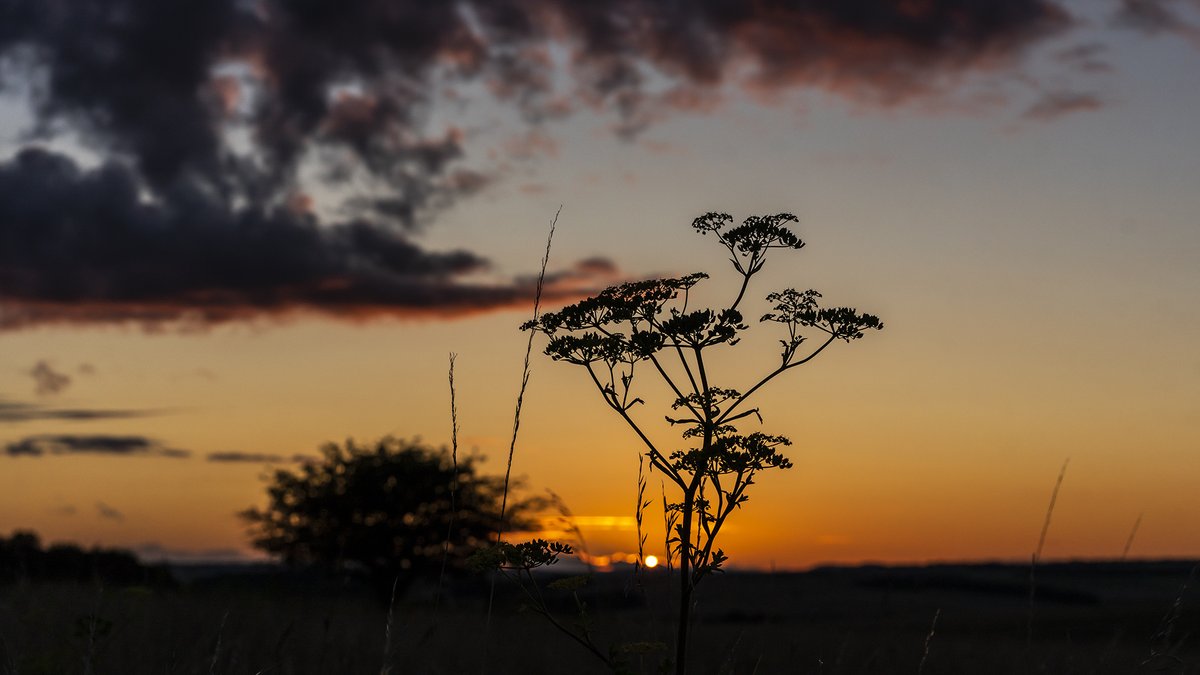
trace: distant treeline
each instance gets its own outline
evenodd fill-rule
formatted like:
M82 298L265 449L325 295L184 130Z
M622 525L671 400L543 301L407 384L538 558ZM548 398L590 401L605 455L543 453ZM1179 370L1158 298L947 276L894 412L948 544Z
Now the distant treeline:
M26 581L98 582L105 584L125 586L134 585L163 586L173 584L169 569L163 565L143 565L130 550L94 547L88 550L73 544L56 543L44 548L38 534L28 531L16 531L8 538L0 537L0 585Z

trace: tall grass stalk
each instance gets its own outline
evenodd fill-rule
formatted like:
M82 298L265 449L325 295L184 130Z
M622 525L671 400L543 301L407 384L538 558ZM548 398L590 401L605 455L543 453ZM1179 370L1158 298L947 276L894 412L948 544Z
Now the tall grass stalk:
M385 637L383 655L383 663L380 670L380 675L389 675L392 671L392 665L394 649L393 644L394 608L395 604L396 592L398 584L398 575L394 580L386 616L385 629Z
M218 630L209 667L209 675L215 675L218 661L222 644L223 631L229 615L229 610L226 610L223 614ZM86 672L91 673L90 666Z
M924 671L930 652L931 643L934 636L938 619L940 615L940 607L935 612L931 624L930 629L925 638L922 656L918 666L917 675L921 675Z
M496 543L500 544L504 535L507 502L511 484L511 472L520 423L523 400L530 376L531 368L530 364L533 340L532 331L528 338L524 356L521 383L519 388L515 406L511 440L506 465L499 522L497 530ZM540 315L540 306L553 237L562 208L561 204L551 222L535 291L533 313L535 323ZM495 586L496 579L494 574L491 578L485 623L483 658L483 673L487 670L491 623L494 604Z
M1132 527L1123 549L1121 556L1122 561L1126 560L1130 551L1136 534L1140 526L1144 514L1139 513Z
M636 500L635 507L635 517L637 544L637 559L634 572L635 585L641 586L640 576L645 558L645 546L648 535L643 532L643 526L645 510L652 503L645 498L647 483L644 471L645 457L639 452L638 457L638 466Z
M504 533L507 501L511 482L511 472L520 423L523 399L531 373L530 361L534 334L530 332L524 355L522 375L515 406L513 425L506 465L504 484L497 538L497 544L501 541ZM562 207L560 206L551 222L535 291L533 314L533 320L536 322L540 315L540 304L553 237Z
M1050 499L1035 551L1032 556L1030 568L1026 646L1027 668L1032 672L1032 647L1036 597L1036 569L1042 557L1045 543L1058 496L1070 461L1069 456L1064 462L1057 477Z
M666 559L666 567L669 573L674 569L672 550L672 534L675 530L678 520L678 512L670 508L665 492L665 482L660 481L660 489L661 489L665 531L664 546L664 555Z
M1151 640L1150 656L1138 665L1137 671L1141 670L1155 661L1161 659L1169 660L1179 665L1188 665L1181 658L1170 653L1173 647L1172 638L1176 624L1181 615L1183 602L1187 592L1200 569L1200 563L1192 567L1187 577L1181 586L1170 608L1161 621L1159 626ZM1180 640L1181 644L1186 636Z
M456 403L455 368L457 353L449 353L448 380L450 396L450 410L452 427L451 432L451 445L452 473L450 485L450 511L445 539L443 543L443 554L435 599L435 613L440 608L440 604L455 518L457 511L456 497L458 478L458 465L457 461L458 447L458 424Z

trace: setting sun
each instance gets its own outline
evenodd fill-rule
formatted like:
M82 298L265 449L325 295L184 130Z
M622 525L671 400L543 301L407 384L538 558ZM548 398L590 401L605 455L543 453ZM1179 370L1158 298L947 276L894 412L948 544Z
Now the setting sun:
M658 560L656 556L652 555L647 555L644 560L644 563L647 568L655 568L658 564Z

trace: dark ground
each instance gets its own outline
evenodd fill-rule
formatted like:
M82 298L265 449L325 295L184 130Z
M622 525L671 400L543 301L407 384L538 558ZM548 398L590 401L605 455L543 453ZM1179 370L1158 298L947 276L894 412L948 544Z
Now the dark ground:
M1200 673L1200 594L1193 561L1049 564L1038 567L1031 623L1028 565L950 565L916 568L824 568L805 573L771 574L731 573L706 579L698 591L689 673L850 673ZM541 616L519 609L520 595L501 578L489 627L487 619L487 584L478 579L448 583L436 607L432 587L414 587L395 605L388 649L386 604L365 590L302 578L281 578L268 566L233 576L212 576L228 568L180 569L186 582L175 588L102 588L87 584L18 583L0 587L0 675L117 674L282 675L364 673L464 673L605 673L598 660L552 629ZM628 573L601 574L581 592L600 645L672 641L670 579L660 569L645 575L639 591ZM547 589L543 592L568 626L578 619L569 593ZM666 651L627 656L633 673L655 673Z

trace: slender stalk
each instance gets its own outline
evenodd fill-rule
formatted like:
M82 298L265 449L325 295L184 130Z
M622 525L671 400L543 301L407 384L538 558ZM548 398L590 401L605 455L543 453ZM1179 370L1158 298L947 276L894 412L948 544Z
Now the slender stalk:
M450 486L450 510L447 528L447 532L443 545L443 554L439 576L437 591L435 598L435 613L439 608L451 541L457 509L456 499L458 476L458 465L457 461L458 445L458 426L456 402L456 390L454 377L457 354L452 352L449 356L448 379L450 395L450 407L452 428L451 441L451 455L453 471Z
M918 668L917 675L922 675L930 653L931 642L935 634L936 625L940 614L940 607L935 611L929 631L925 639L923 653Z
M1036 569L1041 559L1046 538L1057 499L1070 459L1068 457L1062 465L1052 492L1036 549L1031 559L1029 583L1030 587L1027 623L1027 637L1026 651L1027 669L1032 672L1032 647L1036 592Z
M686 675L687 642L690 619L692 584L690 569L691 553L692 506L694 502L694 493L690 487L684 494L682 521L678 529L680 541L679 582L679 602L676 644L676 675Z
M213 651L209 669L209 675L215 675L217 663L220 656L220 652L222 643L223 632L230 610L226 610L223 615L219 626ZM89 662L86 673L90 674L92 670Z
M638 453L638 468L635 513L636 534L638 550L637 559L635 566L635 582L640 588L641 580L641 573L645 556L645 544L648 536L643 533L643 525L645 508L650 504L645 499L645 492L647 484L643 470L644 464L644 456Z
M748 286L750 279L752 275L743 273L743 279L738 293L734 301L730 307L731 310L735 310L743 298Z
M393 629L394 609L396 593L398 582L398 576L395 576L393 586L390 597L385 626L385 637L383 657L383 664L381 667L380 675L390 675L392 668L391 664L393 657Z
M1139 528L1144 514L1140 513L1135 521L1125 544L1121 557L1122 561L1126 560L1132 546L1136 534Z
M524 356L522 378L515 406L513 426L506 467L499 525L497 535L497 542L501 541L505 525L506 509L511 477L511 471L520 424L520 417L524 396L530 376L530 362L534 331L530 331ZM551 222L535 292L533 314L533 320L535 323L540 315L540 304L553 237L561 210L561 205Z
M530 331L524 356L522 378L515 406L513 426L503 485L502 502L497 529L496 544L501 543L504 534L507 503L511 482L511 472L520 422L523 399L530 376L530 361L534 331ZM533 320L535 323L540 315L540 304L553 237L562 208L561 205L552 219L542 260L534 298ZM485 625L483 665L483 672L487 670L488 648L495 590L495 576L491 578Z

